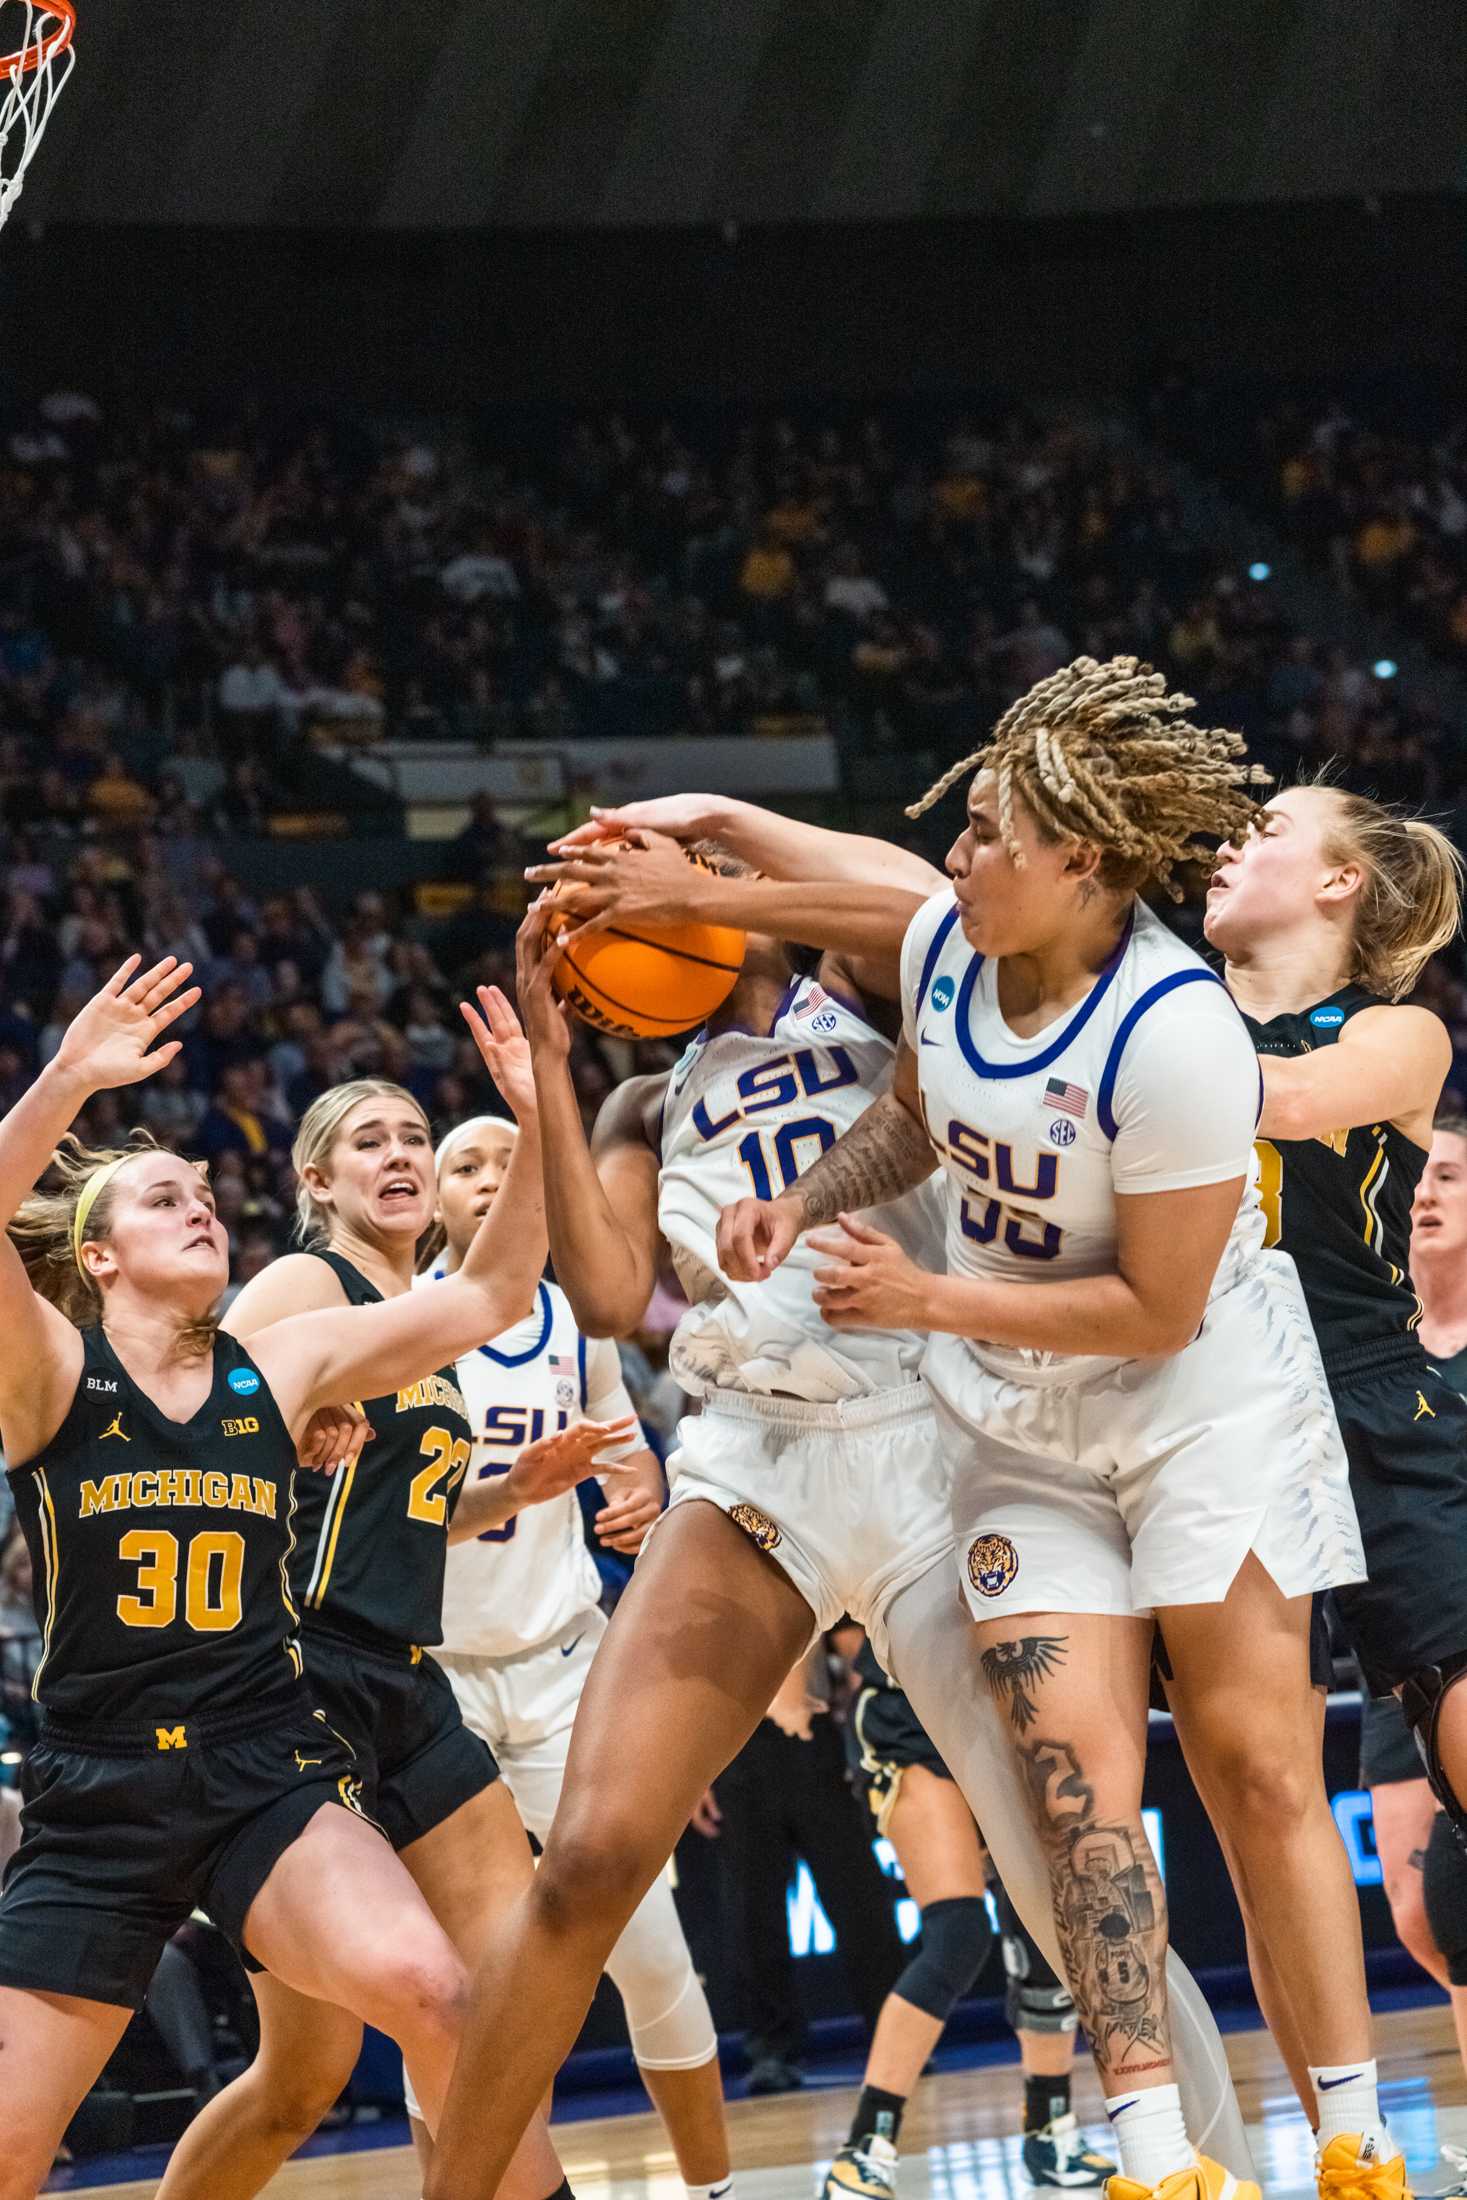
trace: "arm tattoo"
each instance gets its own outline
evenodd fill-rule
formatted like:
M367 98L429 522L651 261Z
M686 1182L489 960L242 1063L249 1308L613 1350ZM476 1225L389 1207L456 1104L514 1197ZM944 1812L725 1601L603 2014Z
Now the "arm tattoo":
M1138 1818L1103 1823L1073 1743L1038 1739L1020 1750L1031 1801L1046 1851L1057 1935L1069 1985L1107 2083L1157 2067L1169 2057L1165 1967L1167 1928L1165 1897Z
M982 1653L982 1663L989 1691L996 1697L1008 1696L1013 1727L1022 1735L1038 1716L1038 1705L1030 1691L1067 1660L1067 1638L1030 1637L1000 1641Z
M884 1203L922 1182L931 1174L937 1160L926 1132L896 1096L888 1092L875 1101L792 1187L804 1199L808 1227L831 1222L841 1213Z

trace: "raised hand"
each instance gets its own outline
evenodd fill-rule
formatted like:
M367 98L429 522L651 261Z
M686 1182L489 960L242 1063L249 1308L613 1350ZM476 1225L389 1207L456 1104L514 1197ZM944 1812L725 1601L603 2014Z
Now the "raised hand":
M68 1028L55 1058L55 1067L92 1092L129 1086L147 1079L172 1061L181 1050L181 1039L155 1045L161 1034L202 997L200 987L186 985L194 966L169 955L140 974L141 955L130 956L104 988L81 1009Z
M536 1102L530 1046L512 1006L498 987L481 985L477 990L479 1009L467 1002L461 1003L461 1012L489 1074L518 1121L523 1122L535 1114Z
M675 838L638 828L626 839L595 841L573 849L565 843L560 859L531 866L524 875L530 880L557 888L557 902L578 921L561 936L565 946L614 922L665 924L705 919L718 880L707 869L689 861Z
M724 1275L734 1282L755 1282L763 1280L785 1261L805 1226L805 1203L797 1193L787 1193L774 1200L742 1199L721 1212L715 1236L719 1263Z
M589 821L549 844L552 855L643 829L682 841L697 839L712 830L716 808L714 797L693 794L662 797L617 807L593 807Z
M555 991L550 978L562 945L555 929L556 905L544 894L528 910L516 936L516 987L519 1007L532 1055L541 1052L564 1060L570 1049L569 1012Z

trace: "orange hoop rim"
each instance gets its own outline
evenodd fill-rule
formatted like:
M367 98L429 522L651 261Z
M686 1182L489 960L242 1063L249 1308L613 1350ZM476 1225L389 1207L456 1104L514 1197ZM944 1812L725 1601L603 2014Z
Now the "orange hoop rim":
M21 49L0 56L0 77L8 78L31 72L57 58L71 43L76 23L74 0L34 0L34 11L37 16L54 19L57 27L49 33L43 33Z

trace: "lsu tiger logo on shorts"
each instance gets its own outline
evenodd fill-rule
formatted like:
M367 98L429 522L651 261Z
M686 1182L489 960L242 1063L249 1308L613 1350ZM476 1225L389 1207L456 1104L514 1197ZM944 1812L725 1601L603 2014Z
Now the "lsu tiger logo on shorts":
M974 1589L983 1596L994 1597L1002 1593L1016 1578L1019 1563L1014 1544L1006 1535L994 1533L977 1537L970 1546L967 1557L968 1577Z
M767 1515L752 1505L740 1502L729 1508L729 1517L738 1526L766 1553L774 1551L782 1541L781 1531Z

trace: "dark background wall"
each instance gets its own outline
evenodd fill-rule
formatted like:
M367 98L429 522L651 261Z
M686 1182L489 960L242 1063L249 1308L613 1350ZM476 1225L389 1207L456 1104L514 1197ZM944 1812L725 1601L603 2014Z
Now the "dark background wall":
M1467 12L1454 0L860 0L442 0L410 7L397 0L82 0L77 69L27 193L27 212L50 220L401 228L746 223L1072 212L1457 189L1467 177Z
M544 399L637 403L687 398L783 403L800 391L851 396L983 386L1123 388L1170 350L1210 373L1318 374L1386 366L1458 372L1467 330L1464 200L1444 195L1363 204L1359 199L1069 218L790 226L764 230L478 231L431 236L243 229L28 227L29 196L0 245L0 398L75 382L94 391L349 398L400 408ZM62 166L48 143L36 169Z

